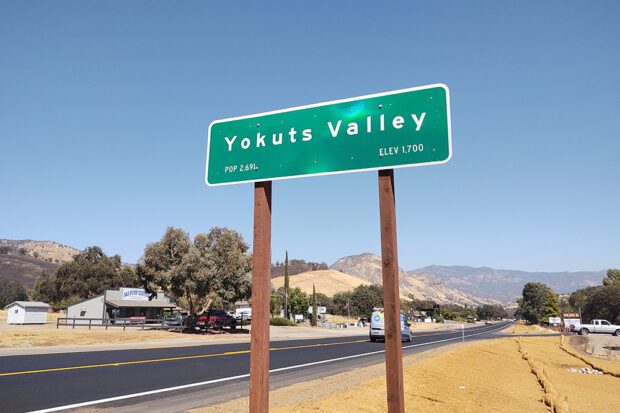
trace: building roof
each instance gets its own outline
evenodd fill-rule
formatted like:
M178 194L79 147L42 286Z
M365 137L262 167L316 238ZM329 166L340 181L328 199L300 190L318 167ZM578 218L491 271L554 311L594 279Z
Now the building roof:
M176 304L158 300L153 300L149 301L143 300L119 300L107 299L106 304L116 307L127 307L150 308L176 308Z
M49 308L51 307L47 304L42 302L34 301L16 301L6 306L5 308L8 308L15 305L19 306L23 308Z

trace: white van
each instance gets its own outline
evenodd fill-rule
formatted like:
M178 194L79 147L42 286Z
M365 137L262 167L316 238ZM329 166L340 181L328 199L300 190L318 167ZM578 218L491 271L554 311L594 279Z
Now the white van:
M374 342L378 340L385 340L384 317L384 309L375 309L371 315L370 324L369 335L370 341ZM405 317L402 313L400 316L401 332L401 340L403 341L412 342L412 334L410 324L406 321Z

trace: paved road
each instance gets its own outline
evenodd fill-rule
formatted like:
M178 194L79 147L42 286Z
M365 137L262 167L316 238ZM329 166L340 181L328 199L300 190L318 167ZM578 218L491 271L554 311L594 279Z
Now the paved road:
M240 393L238 389L246 387L249 367L249 343L93 352L1 357L0 362L0 412L25 412L59 407L64 411L72 405L96 401L118 408L136 403L146 403L144 410L175 411L180 407L179 403L154 405L152 401L175 397L180 401L196 399L196 391L203 392L195 403L204 404L206 400L221 401ZM383 359L383 343L371 343L366 336L355 337L271 342L270 364L272 383L278 383L277 377L295 372L298 380L339 372L355 366L370 364ZM416 334L413 343L403 343L404 354L423 348L453 343L461 337L461 332L452 330ZM465 329L465 339L478 339L491 337L508 323ZM127 411L139 411L134 404Z

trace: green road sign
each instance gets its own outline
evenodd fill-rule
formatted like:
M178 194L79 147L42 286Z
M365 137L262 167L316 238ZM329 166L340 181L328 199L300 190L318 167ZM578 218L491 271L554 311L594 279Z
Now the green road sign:
M449 90L443 83L400 90L228 119L216 120L209 127L206 169L206 181L208 185L220 185L382 169L418 166L445 163L451 158L451 138Z

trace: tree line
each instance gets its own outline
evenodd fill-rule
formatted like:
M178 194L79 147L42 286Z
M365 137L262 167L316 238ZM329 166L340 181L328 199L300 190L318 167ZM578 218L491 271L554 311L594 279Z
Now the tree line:
M530 282L525 285L522 292L522 296L517 302L519 307L515 315L524 319L533 324L547 324L549 317L561 317L561 313L580 313L582 320L587 321L594 319L605 319L616 324L620 323L620 269L609 269L601 285L580 289L572 293L567 297L561 297L545 284L540 282Z
M106 290L122 287L134 287L143 288L154 298L159 291L167 293L173 297L178 305L194 313L206 305L216 308L233 308L235 302L251 297L251 256L248 252L249 247L239 232L226 228L214 227L207 233L197 234L192 240L187 232L178 228L168 227L160 240L147 244L143 256L136 266L123 264L119 255L108 256L97 246L89 247L73 257L72 261L64 263L53 273L43 273L37 281L33 295L34 299L47 302L55 309L64 309L77 302L100 295Z
M17 282L16 281L0 279L0 309L2 309L13 302L17 301L21 301L28 300L28 295L27 291L24 286Z
M366 318L370 316L374 308L383 308L383 287L379 285L361 285L350 291L336 293L331 297L319 292L315 294L318 306L325 306L328 314L346 316L357 318ZM435 320L440 322L444 320L464 321L475 318L491 320L505 318L509 315L502 305L463 306L455 304L440 304L440 314L434 316ZM298 288L289 288L288 293L288 314L305 314L311 304L311 296ZM420 300L410 296L409 299L401 299L401 310L405 315L417 310L433 310L438 303L432 300ZM284 310L285 318L287 313L285 306L286 284L285 280L285 286L271 292L271 308L272 316L278 316Z

